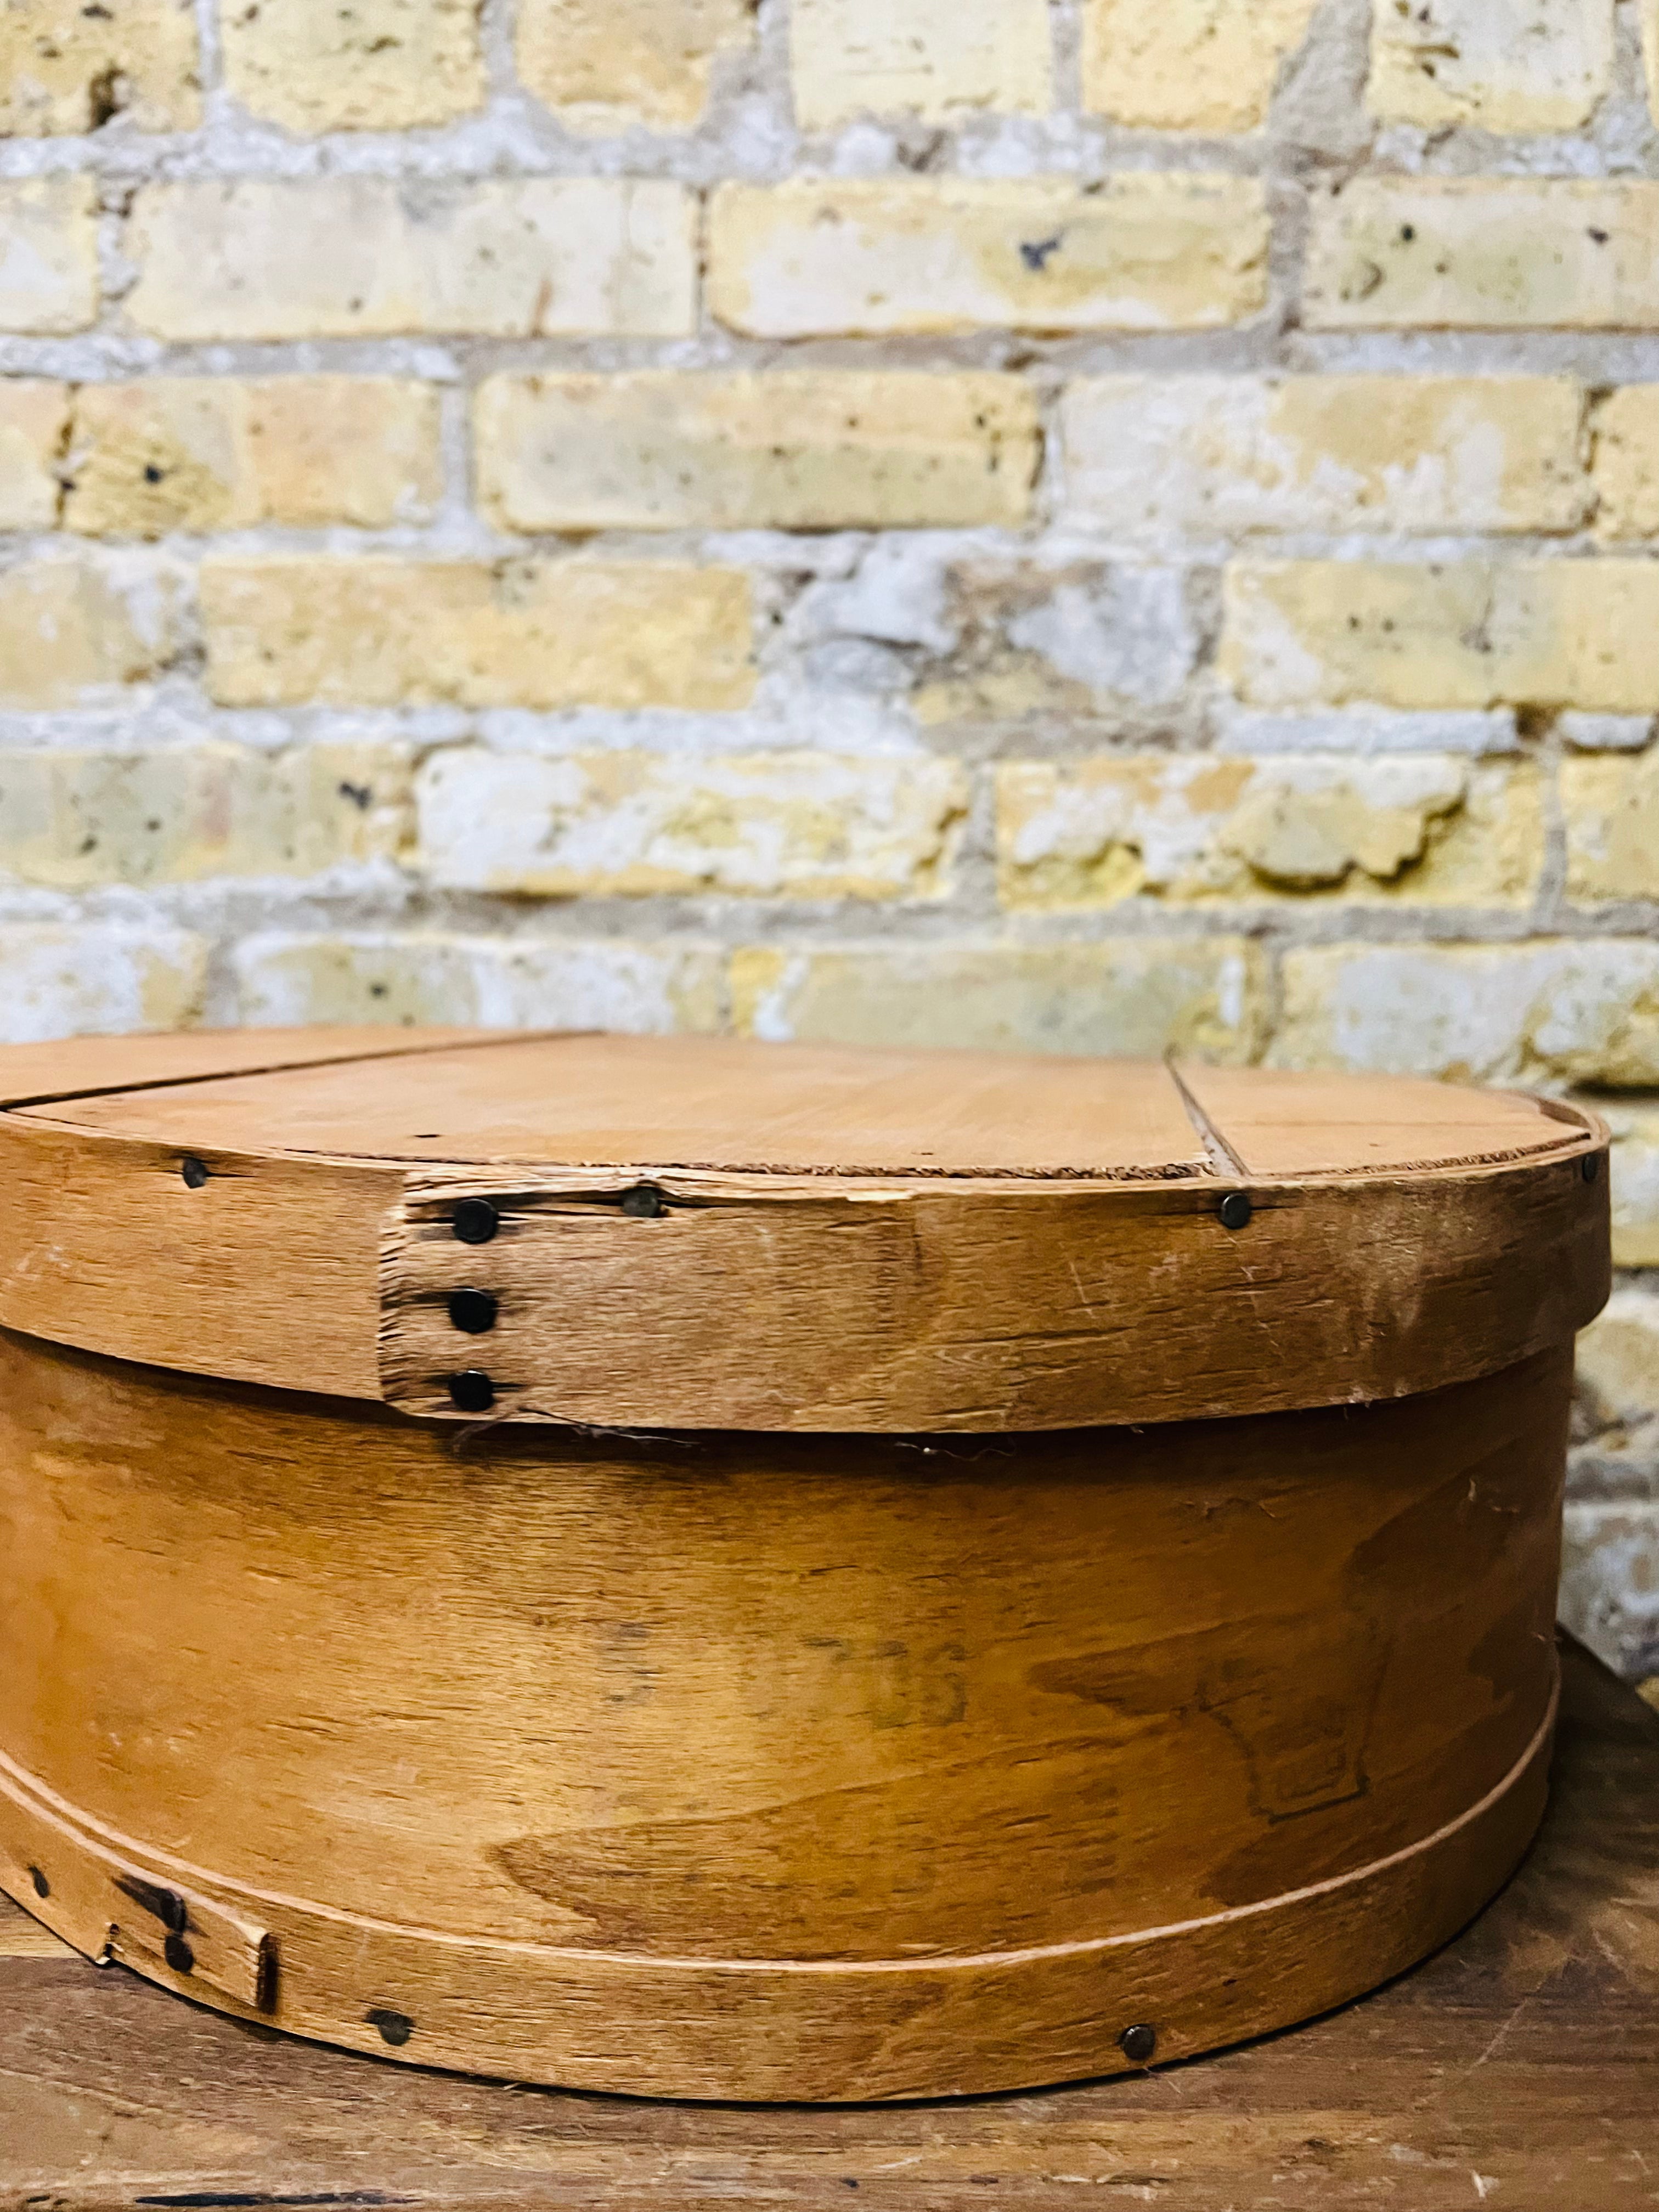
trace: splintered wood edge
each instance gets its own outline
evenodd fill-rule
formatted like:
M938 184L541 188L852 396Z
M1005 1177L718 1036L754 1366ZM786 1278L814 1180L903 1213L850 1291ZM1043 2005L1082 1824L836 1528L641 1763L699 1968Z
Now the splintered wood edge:
M1249 1184L1243 1222L1229 1223L1218 1181L1045 1186L747 1184L741 1177L606 1172L549 1188L509 1174L411 1174L385 1231L380 1342L382 1395L407 1413L452 1420L521 1419L601 1428L887 1431L1032 1430L1245 1415L1413 1395L1498 1370L1571 1336L1601 1309L1610 1287L1606 1176L1580 1172L1598 1133L1584 1126L1577 1142L1495 1165ZM500 1310L487 1335L461 1334L447 1322L447 1300L461 1288L489 1291ZM481 1246L461 1243L449 1225L456 1201L486 1196L501 1210L498 1233ZM623 1219L617 1198L644 1185L662 1202L660 1219ZM451 1392L460 1373L490 1385L483 1404L458 1403ZM871 1334L878 1291L902 1304Z

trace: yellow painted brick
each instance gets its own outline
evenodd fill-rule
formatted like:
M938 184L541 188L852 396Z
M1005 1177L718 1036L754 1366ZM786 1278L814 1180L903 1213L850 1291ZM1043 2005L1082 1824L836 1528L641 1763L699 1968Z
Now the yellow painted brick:
M1133 127L1224 134L1252 131L1265 122L1280 65L1305 37L1318 0L1085 0L1083 29L1083 100L1085 107Z
M1255 179L1207 174L1126 173L1091 191L1057 178L794 181L774 187L727 183L714 195L709 225L709 301L714 314L732 328L754 335L781 337L835 333L935 332L1001 326L1052 331L1200 329L1242 322L1266 304L1268 222L1263 188Z
M1074 1054L1158 1054L1172 1047L1222 1062L1246 1062L1258 1048L1263 1029L1263 965L1260 949L1240 938L1133 939L1105 943L1025 947L1003 945L898 947L869 945L822 950L742 949L732 956L732 1016L740 1031L767 1039L1012 1049Z
M1581 389L1570 380L1539 377L1312 376L1285 379L1168 374L1079 379L1065 392L1060 414L1066 515L1154 538L1273 532L1568 531L1583 521L1589 494L1580 450Z
M29 562L0 572L0 705L18 708L56 708L114 702L122 688L155 676L178 647L177 581L167 572L126 577L88 560L53 559Z
M929 899L945 892L968 796L963 771L952 763L928 758L854 757L805 751L692 759L624 752L552 757L465 748L439 751L419 775L420 866L443 888L558 897L702 893L799 898Z
M1622 900L1659 900L1659 750L1635 755L1609 754L1567 757L1561 768L1561 799L1566 830L1569 898L1582 904Z
M340 131L389 131L441 124L481 106L486 88L475 0L224 0L219 21L227 87L251 112L303 135Z
M1030 391L1019 378L995 374L787 370L760 374L650 372L608 377L580 374L496 377L482 387L477 413L481 497L503 527L527 530L681 527L830 529L1018 524L1027 517L1038 456L1038 420Z
M172 339L356 337L427 331L504 337L589 335L667 337L690 334L696 319L695 201L681 185L659 179L527 178L415 188L372 176L305 179L202 179L150 185L140 191L130 230L130 249L142 270L126 307L137 328Z
M521 0L516 32L518 74L529 92L556 110L567 128L604 135L638 125L661 130L687 130L699 122L707 104L712 66L720 53L746 46L752 36L754 16L749 0L631 0L624 9L611 0Z
M1002 903L1012 908L1086 908L1139 898L1251 904L1319 897L1350 904L1522 905L1536 893L1544 860L1544 823L1539 779L1534 768L1425 754L1355 758L1310 754L1271 758L1114 755L1068 764L1021 763L1002 768L997 776L999 875Z
M0 135L33 136L89 133L117 114L145 131L187 131L198 125L201 112L195 18L189 0L103 0L95 7L77 0L9 0L0 14Z
M1659 945L1630 939L1565 942L1551 940L1504 946L1344 945L1294 950L1282 964L1282 1015L1267 1057L1272 1065L1414 1073L1450 1080L1647 1088L1659 1082Z
M1659 118L1659 0L1640 0L1641 42L1650 108L1656 118Z
M85 329L97 319L100 294L97 252L95 181L89 175L76 173L0 183L0 331L33 335L64 334Z
M326 744L269 756L222 744L131 753L58 750L0 752L0 872L24 882L72 891L116 884L149 885L234 875L311 875L344 861L398 857L410 829L410 765L398 747Z
M299 375L249 381L206 377L168 378L82 387L76 396L68 464L65 526L88 534L158 537L170 531L209 532L270 522L295 526L349 524L370 527L426 519L441 490L437 393L429 386L392 378Z
M76 1034L166 1030L194 1026L201 1018L207 978L208 945L194 933L160 926L12 924L0 927L0 968L7 985L0 998L0 1042L37 1042Z
M1611 392L1596 406L1591 419L1597 532L1608 540L1659 537L1659 384L1626 386Z
M268 1027L375 1023L642 1032L715 1031L724 1025L726 957L711 948L635 940L468 936L446 933L366 933L321 937L274 932L242 939L230 955L243 1021Z
M0 529L40 530L52 527L57 517L59 491L56 471L67 435L70 418L70 395L66 386L54 382L21 379L0 380Z
M1051 100L1050 35L1047 0L978 0L965 9L956 0L791 0L791 77L796 119L803 131L827 130L865 112L884 115L908 110L931 122L952 122L978 109L1023 114L1046 113Z
M1315 203L1304 311L1310 327L1659 328L1659 182L1644 179L1602 182L1558 178L1448 179L1361 179Z
M1228 571L1220 671L1243 698L1264 706L1364 702L1412 708L1538 705L1616 714L1651 713L1659 699L1659 562L1610 559L1395 564L1323 561L1237 562Z
M386 706L449 701L475 706L731 708L745 705L754 688L748 579L734 570L666 564L526 561L501 562L273 559L204 562L200 580L210 694L225 704L356 703Z
M1375 0L1368 105L1376 115L1432 129L1462 125L1494 132L1566 131L1585 122L1610 87L1613 58L1613 0Z

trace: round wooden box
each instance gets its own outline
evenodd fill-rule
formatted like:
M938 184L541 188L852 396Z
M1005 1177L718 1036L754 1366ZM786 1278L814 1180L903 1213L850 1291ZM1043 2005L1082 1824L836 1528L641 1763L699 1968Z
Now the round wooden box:
M592 2088L706 2097L848 2100L998 2090L1175 2058L1310 2015L1397 1972L1458 1929L1515 1866L1542 1808L1557 1680L1552 1632L1573 1339L1608 1288L1606 1130L1560 1105L1420 1084L1147 1065L582 1036L318 1030L78 1042L0 1053L0 1886L80 1948L248 2020L405 2059Z

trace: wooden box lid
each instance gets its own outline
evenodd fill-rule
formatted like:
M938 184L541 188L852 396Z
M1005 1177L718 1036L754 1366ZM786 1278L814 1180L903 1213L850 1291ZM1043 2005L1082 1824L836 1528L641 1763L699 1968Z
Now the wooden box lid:
M605 1426L930 1431L1018 1430L1259 1413L1405 1395L1492 1372L1572 1334L1604 1302L1609 1278L1605 1127L1557 1103L1408 1080L981 1054L773 1046L717 1039L368 1030L246 1032L74 1042L0 1051L0 1325L131 1360L296 1390L381 1399L420 1417L538 1419Z

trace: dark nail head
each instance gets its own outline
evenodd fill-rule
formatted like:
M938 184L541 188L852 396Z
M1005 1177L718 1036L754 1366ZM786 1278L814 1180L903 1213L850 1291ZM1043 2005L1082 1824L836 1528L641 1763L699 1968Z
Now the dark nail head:
M1127 2027L1119 2037L1119 2044L1126 2057L1136 2063L1146 2063L1153 2057L1157 2044L1157 2032L1151 2025L1137 2024Z
M1601 1157L1599 1153L1592 1152L1583 1156L1580 1170L1583 1179L1587 1184L1594 1184L1599 1177L1601 1168Z
M185 1899L174 1890L136 1876L117 1875L114 1887L176 1936L182 1936L188 1926L188 1910Z
M470 1334L483 1334L494 1328L498 1316L498 1301L491 1292L470 1288L454 1291L448 1299L447 1309L452 1325L460 1331Z
M366 2014L367 2022L375 2027L386 2045L401 2047L409 2041L415 2024L410 2017L393 2009L376 2008Z
M1231 1192L1223 1198L1218 1211L1223 1227L1232 1231L1241 1231L1249 1224L1252 1218L1253 1207L1251 1199L1244 1192Z
M182 1975L191 1975L196 1964L194 1952L183 1936L170 1934L166 1939L163 1948L163 1955L167 1964L175 1972Z
M629 1217L639 1218L654 1218L662 1216L666 1210L662 1193L655 1185L641 1184L631 1188L623 1194L621 1202L622 1212Z
M51 1895L51 1887L47 1878L38 1866L31 1865L27 1869L36 1897L45 1899Z
M180 1170L183 1182L191 1189L198 1189L204 1186L210 1178L208 1169L199 1158L194 1156L185 1156L182 1161Z
M489 1242L498 1234L500 1217L495 1204L484 1198L466 1198L459 1201L453 1211L452 1224L455 1236L462 1242L470 1245L481 1245Z
M495 1401L495 1389L491 1377L483 1370L469 1370L454 1376L449 1384L451 1398L458 1410L469 1413L481 1413L489 1410Z

